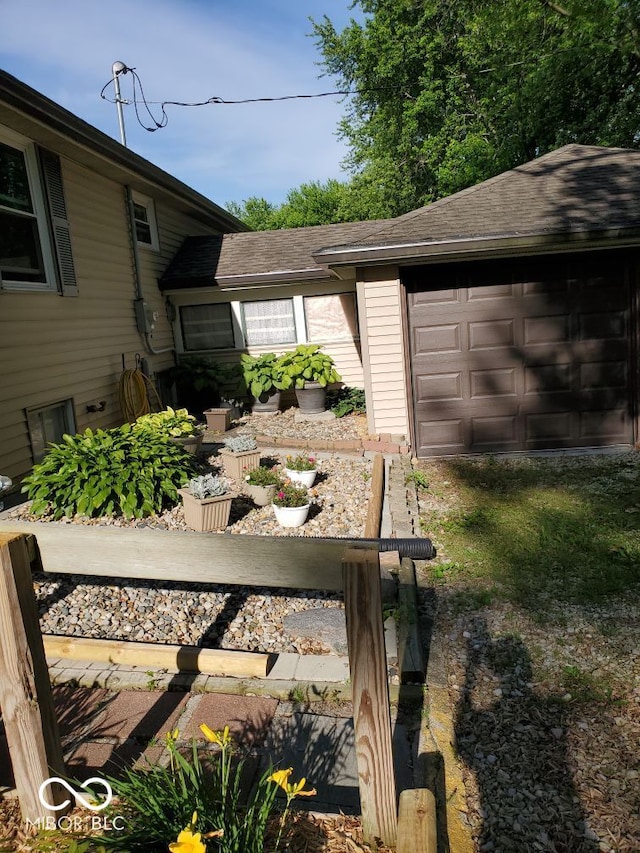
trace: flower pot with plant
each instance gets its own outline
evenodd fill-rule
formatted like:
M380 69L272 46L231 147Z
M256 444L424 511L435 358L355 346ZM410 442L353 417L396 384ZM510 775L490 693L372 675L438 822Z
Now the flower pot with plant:
M204 435L204 425L198 424L194 416L185 409L174 409L167 407L165 411L150 413L139 417L133 425L134 433L146 430L165 437L174 444L178 444L185 448L189 453L196 454L200 451Z
M237 480L243 479L247 471L260 466L260 453L255 440L251 435L241 434L234 436L230 436L224 439L224 446L219 452L227 476Z
M201 415L207 408L219 406L221 394L221 384L224 377L224 368L214 360L206 356L192 355L179 358L178 362L169 372L169 379L175 385L178 402Z
M282 480L276 469L263 465L261 465L249 471L245 477L245 490L247 494L257 506L265 506L271 503L276 491L282 484Z
M295 528L305 523L310 507L310 501L306 487L300 484L285 482L276 492L272 501L272 505L276 519L281 526Z
M325 410L326 389L328 385L339 382L342 378L336 370L332 357L322 352L320 346L311 344L299 344L294 351L282 357L282 364L287 375L291 377L295 390L300 411L307 414L321 413Z
M196 531L201 532L223 529L227 526L229 518L232 500L236 496L231 490L229 481L222 477L206 474L194 478L189 481L186 487L178 490L183 502L184 515L187 526Z
M302 483L305 487L310 488L313 484L315 480L317 472L317 460L313 457L302 455L293 456L287 455L285 465L285 473L290 480L295 483Z
M261 414L276 413L279 408L281 391L290 388L293 383L292 377L283 370L281 359L273 351L256 356L241 354L241 365L244 381L250 394L253 399L252 412Z

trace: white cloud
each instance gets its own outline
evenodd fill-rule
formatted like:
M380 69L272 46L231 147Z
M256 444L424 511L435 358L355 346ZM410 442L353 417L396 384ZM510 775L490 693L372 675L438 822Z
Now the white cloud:
M7 71L117 139L118 127L115 106L99 98L100 89L110 79L112 62L119 60L138 70L147 100L203 101L213 96L234 99L324 91L336 85L328 78L318 79L320 58L310 37L309 15L319 19L324 11L341 25L349 18L348 0L313 0L304 4L293 0L240 0L234 5L222 0L134 0L115 6L83 0L27 0L21 3L2 3L3 38L0 47L0 64ZM346 152L334 134L342 109L338 97L266 104L189 107L168 106L169 126L150 134L138 126L132 105L124 107L128 146L219 203L259 195L280 202L288 190L304 181L341 177L340 164ZM122 97L131 97L132 74L121 77ZM150 106L159 117L159 105Z

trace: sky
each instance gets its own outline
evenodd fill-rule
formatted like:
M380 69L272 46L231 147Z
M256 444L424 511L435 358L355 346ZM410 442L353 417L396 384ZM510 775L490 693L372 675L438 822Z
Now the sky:
M338 87L334 78L322 76L321 55L312 36L310 18L320 20L325 13L339 30L360 12L349 8L351 0L131 0L111 3L83 0L0 0L0 67L113 138L120 139L116 105L100 97L101 89L111 80L113 63L119 61L138 72L147 101L204 101L216 95L227 100L331 91ZM340 97L255 104L167 107L168 125L150 134L138 124L132 103L122 107L128 147L220 205L257 196L279 205L289 190L306 181L348 178L340 166L347 152L336 128L346 106ZM132 99L133 74L120 75L121 96ZM141 117L146 125L152 125L142 106ZM114 89L110 83L104 94L113 99ZM159 105L149 106L159 120Z

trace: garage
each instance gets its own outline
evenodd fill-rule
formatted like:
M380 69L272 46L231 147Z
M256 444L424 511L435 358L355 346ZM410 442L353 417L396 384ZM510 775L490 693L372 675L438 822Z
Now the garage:
M406 313L415 447L418 456L525 451L630 444L635 440L631 360L635 350L631 318L631 262L623 253L603 252L578 255L558 255L543 259L521 258L494 262L430 265L405 269L401 274L406 294Z

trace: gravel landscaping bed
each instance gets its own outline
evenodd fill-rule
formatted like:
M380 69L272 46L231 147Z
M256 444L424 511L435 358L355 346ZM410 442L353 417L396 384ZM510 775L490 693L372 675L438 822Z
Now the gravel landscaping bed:
M329 653L330 649L317 640L288 636L283 629L283 619L287 614L317 607L343 607L341 597L316 590L293 594L290 590L218 585L198 586L158 580L154 582L98 580L84 576L47 574L34 577L43 633L176 644L265 652ZM339 456L335 454L318 454L319 472L312 492L313 502L308 520L301 528L280 528L270 506L256 507L248 498L241 496L234 501L227 533L273 536L336 537L359 537L363 535L370 489L371 460L358 456ZM65 523L176 529L186 529L182 507L143 520L69 518ZM11 517L28 518L28 503L12 511ZM218 458L214 455L208 461L215 467ZM285 461L282 455L270 457L275 461Z

